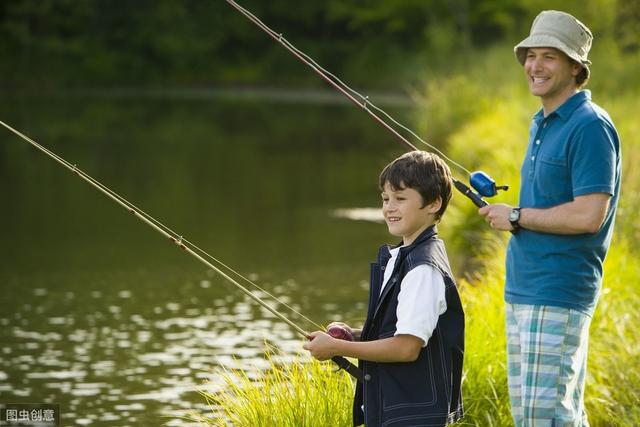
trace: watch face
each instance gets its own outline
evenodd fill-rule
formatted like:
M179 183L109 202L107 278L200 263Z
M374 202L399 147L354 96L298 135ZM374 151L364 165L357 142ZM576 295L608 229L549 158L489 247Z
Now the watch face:
M519 220L520 214L521 213L517 210L512 210L509 214L509 221L510 221L514 222Z

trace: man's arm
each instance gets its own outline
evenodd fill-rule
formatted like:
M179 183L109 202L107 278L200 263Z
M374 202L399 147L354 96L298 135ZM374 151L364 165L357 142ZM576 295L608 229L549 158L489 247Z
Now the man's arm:
M605 193L594 193L576 197L573 201L549 208L542 209L532 208L525 208L521 209L519 224L525 229L554 234L563 234L567 235L598 232L606 216L611 196ZM478 211L494 229L508 231L514 230L507 218L513 207L505 204L493 204L482 208Z
M319 360L327 360L336 355L350 357L375 362L408 362L415 361L418 357L423 344L423 340L411 335L404 334L378 340L361 342L353 342L336 339L321 331L310 333L311 340L303 345L303 348L309 351L313 357Z

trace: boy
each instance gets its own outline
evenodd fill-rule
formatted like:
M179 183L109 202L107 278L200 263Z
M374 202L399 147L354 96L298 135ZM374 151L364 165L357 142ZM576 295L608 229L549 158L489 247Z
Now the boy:
M383 214L390 233L403 239L400 245L393 247L387 245L380 247L377 263L372 264L369 304L367 318L361 331L340 323L331 324L342 326L354 335L355 341L338 340L321 331L313 332L310 339L304 346L317 359L326 360L336 355L358 358L364 377L363 383L358 382L354 400L353 415L354 425L381 426L443 426L462 417L461 385L464 341L464 315L443 242L437 236L435 224L441 219L451 197L451 175L447 166L437 155L415 150L398 158L382 170L379 181L382 192Z

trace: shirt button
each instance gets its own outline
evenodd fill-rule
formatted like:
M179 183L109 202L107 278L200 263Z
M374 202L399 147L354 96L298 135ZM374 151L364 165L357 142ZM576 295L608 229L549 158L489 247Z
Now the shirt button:
M371 375L369 374L365 374L364 376L364 380L366 381L370 381L371 379Z
M543 124L543 128L545 128L547 124L547 122L544 122Z
M541 143L540 139L539 139L535 141L535 144L538 145Z
M535 156L531 156L531 161L534 161L535 160Z

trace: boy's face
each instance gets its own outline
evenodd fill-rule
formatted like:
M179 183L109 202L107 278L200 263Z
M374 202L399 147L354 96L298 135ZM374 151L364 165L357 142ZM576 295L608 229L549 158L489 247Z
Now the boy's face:
M411 188L405 188L393 190L388 182L386 182L382 194L382 206L383 214L389 230L390 234L403 238L403 243L405 246L411 244L420 233L434 223L435 213L439 210L441 203L439 199L435 202L429 205L422 207L423 203L423 199L419 192Z

